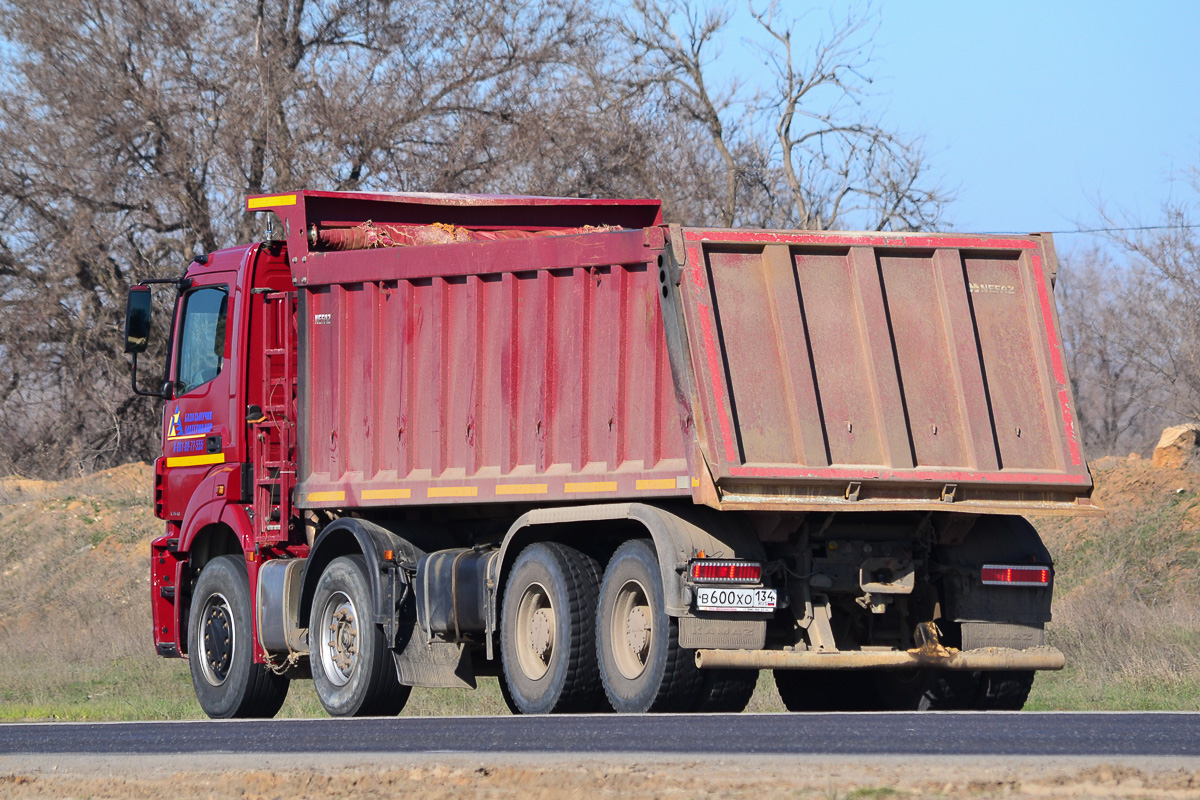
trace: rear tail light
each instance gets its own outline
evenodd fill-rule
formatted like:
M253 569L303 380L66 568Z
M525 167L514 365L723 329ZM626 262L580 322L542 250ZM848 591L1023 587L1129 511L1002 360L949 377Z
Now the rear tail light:
M762 571L762 565L754 562L707 559L698 559L691 562L689 572L691 579L697 582L739 583L761 583Z
M987 585L1025 587L1044 587L1049 585L1051 577L1051 571L1049 567L1037 566L993 565L984 565L981 572L982 584Z

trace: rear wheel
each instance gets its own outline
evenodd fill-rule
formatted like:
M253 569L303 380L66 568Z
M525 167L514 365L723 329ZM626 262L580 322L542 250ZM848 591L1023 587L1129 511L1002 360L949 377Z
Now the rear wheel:
M979 673L945 670L881 670L876 679L877 686L885 708L891 710L925 711L930 710L967 710L975 708L975 701L980 689Z
M211 560L203 569L194 589L189 622L189 666L196 696L204 712L211 718L257 717L270 718L278 712L287 695L289 680L272 672L263 664L255 664L248 573L242 557L221 556Z
M661 573L652 543L646 540L632 540L620 546L610 560L602 583L596 630L601 679L606 694L615 711L626 713L673 711L689 711L697 702L697 692L703 681L693 659L693 652L678 645L678 622L666 614Z
M399 683L386 638L380 625L375 624L371 616L371 596L364 558L360 555L338 557L331 562L317 583L310 616L310 661L315 689L322 704L329 714L336 717L367 716L394 716L401 711L412 689Z
M526 714L588 712L597 710L603 702L597 674L594 633L596 598L599 581L599 566L594 559L573 548L548 541L528 546L518 557L506 582L501 619L501 650L505 701L513 710Z
M964 672L931 670L884 672L878 680L879 691L889 710L1022 710L1030 692L1035 673L1031 671Z
M781 699L787 709L794 712L841 711L874 711L884 707L875 683L873 671L865 670L774 670L774 678Z
M756 688L759 672L754 670L718 669L701 670L701 684L694 704L690 710L699 713L739 713L746 708Z
M979 691L973 708L980 710L1021 710L1028 698L1032 687L1035 675L1035 671L993 671L981 673Z

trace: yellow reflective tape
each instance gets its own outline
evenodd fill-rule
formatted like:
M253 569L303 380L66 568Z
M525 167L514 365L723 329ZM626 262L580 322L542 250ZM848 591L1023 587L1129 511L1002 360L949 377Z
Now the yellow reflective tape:
M306 502L321 502L344 501L345 495L345 491L322 491L318 492L309 492L306 496Z
M168 457L166 463L167 467L179 467L225 463L225 453L216 453L214 454L205 454L189 456Z
M293 194L287 195L278 195L248 198L247 203L248 210L267 208L277 206L291 206L296 204L297 200L297 195Z
M617 491L618 485L614 480L610 482L590 482L566 483L564 488L565 492L571 493L582 492L612 492Z
M544 483L539 484L513 484L497 485L495 489L496 495L546 494L548 490L548 485Z
M645 479L636 481L636 490L654 490L673 489L677 488L675 479Z
M377 489L369 489L362 492L362 499L366 500L389 499L409 499L411 496L411 489L387 489L383 490Z
M452 486L448 487L430 487L427 491L427 496L431 498L436 497L474 497L478 495L478 487L472 486Z

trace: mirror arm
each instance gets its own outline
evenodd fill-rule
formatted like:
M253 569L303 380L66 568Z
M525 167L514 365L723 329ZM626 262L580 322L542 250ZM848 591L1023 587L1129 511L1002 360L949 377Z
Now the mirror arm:
M135 351L132 355L131 380L132 388L135 394L141 396L154 397L162 399L164 394L160 391L157 392L141 390L138 386L137 381L137 354Z
M131 374L131 386L135 395L140 396L153 397L161 399L171 399L164 387L158 391L145 391L139 388L137 381L137 372L138 350L128 351L132 355ZM192 279L185 275L175 278L153 278L137 281L135 285L146 287L150 285L166 285L175 284L178 293L186 291L192 284ZM170 354L170 347L168 343L168 351L167 362L164 366L164 379L169 368ZM207 259L197 259L200 263L204 263ZM167 385L165 381L163 387ZM176 302L178 303L178 294Z

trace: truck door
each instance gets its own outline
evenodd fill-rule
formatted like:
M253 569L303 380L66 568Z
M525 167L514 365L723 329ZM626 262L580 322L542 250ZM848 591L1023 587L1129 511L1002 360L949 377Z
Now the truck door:
M230 435L231 383L233 379L230 359L231 329L236 272L215 272L197 276L193 284L182 296L175 328L174 356L170 376L174 386L164 416L164 451L166 471L163 501L166 520L181 520L196 487L215 465L225 464L227 451L238 437Z

